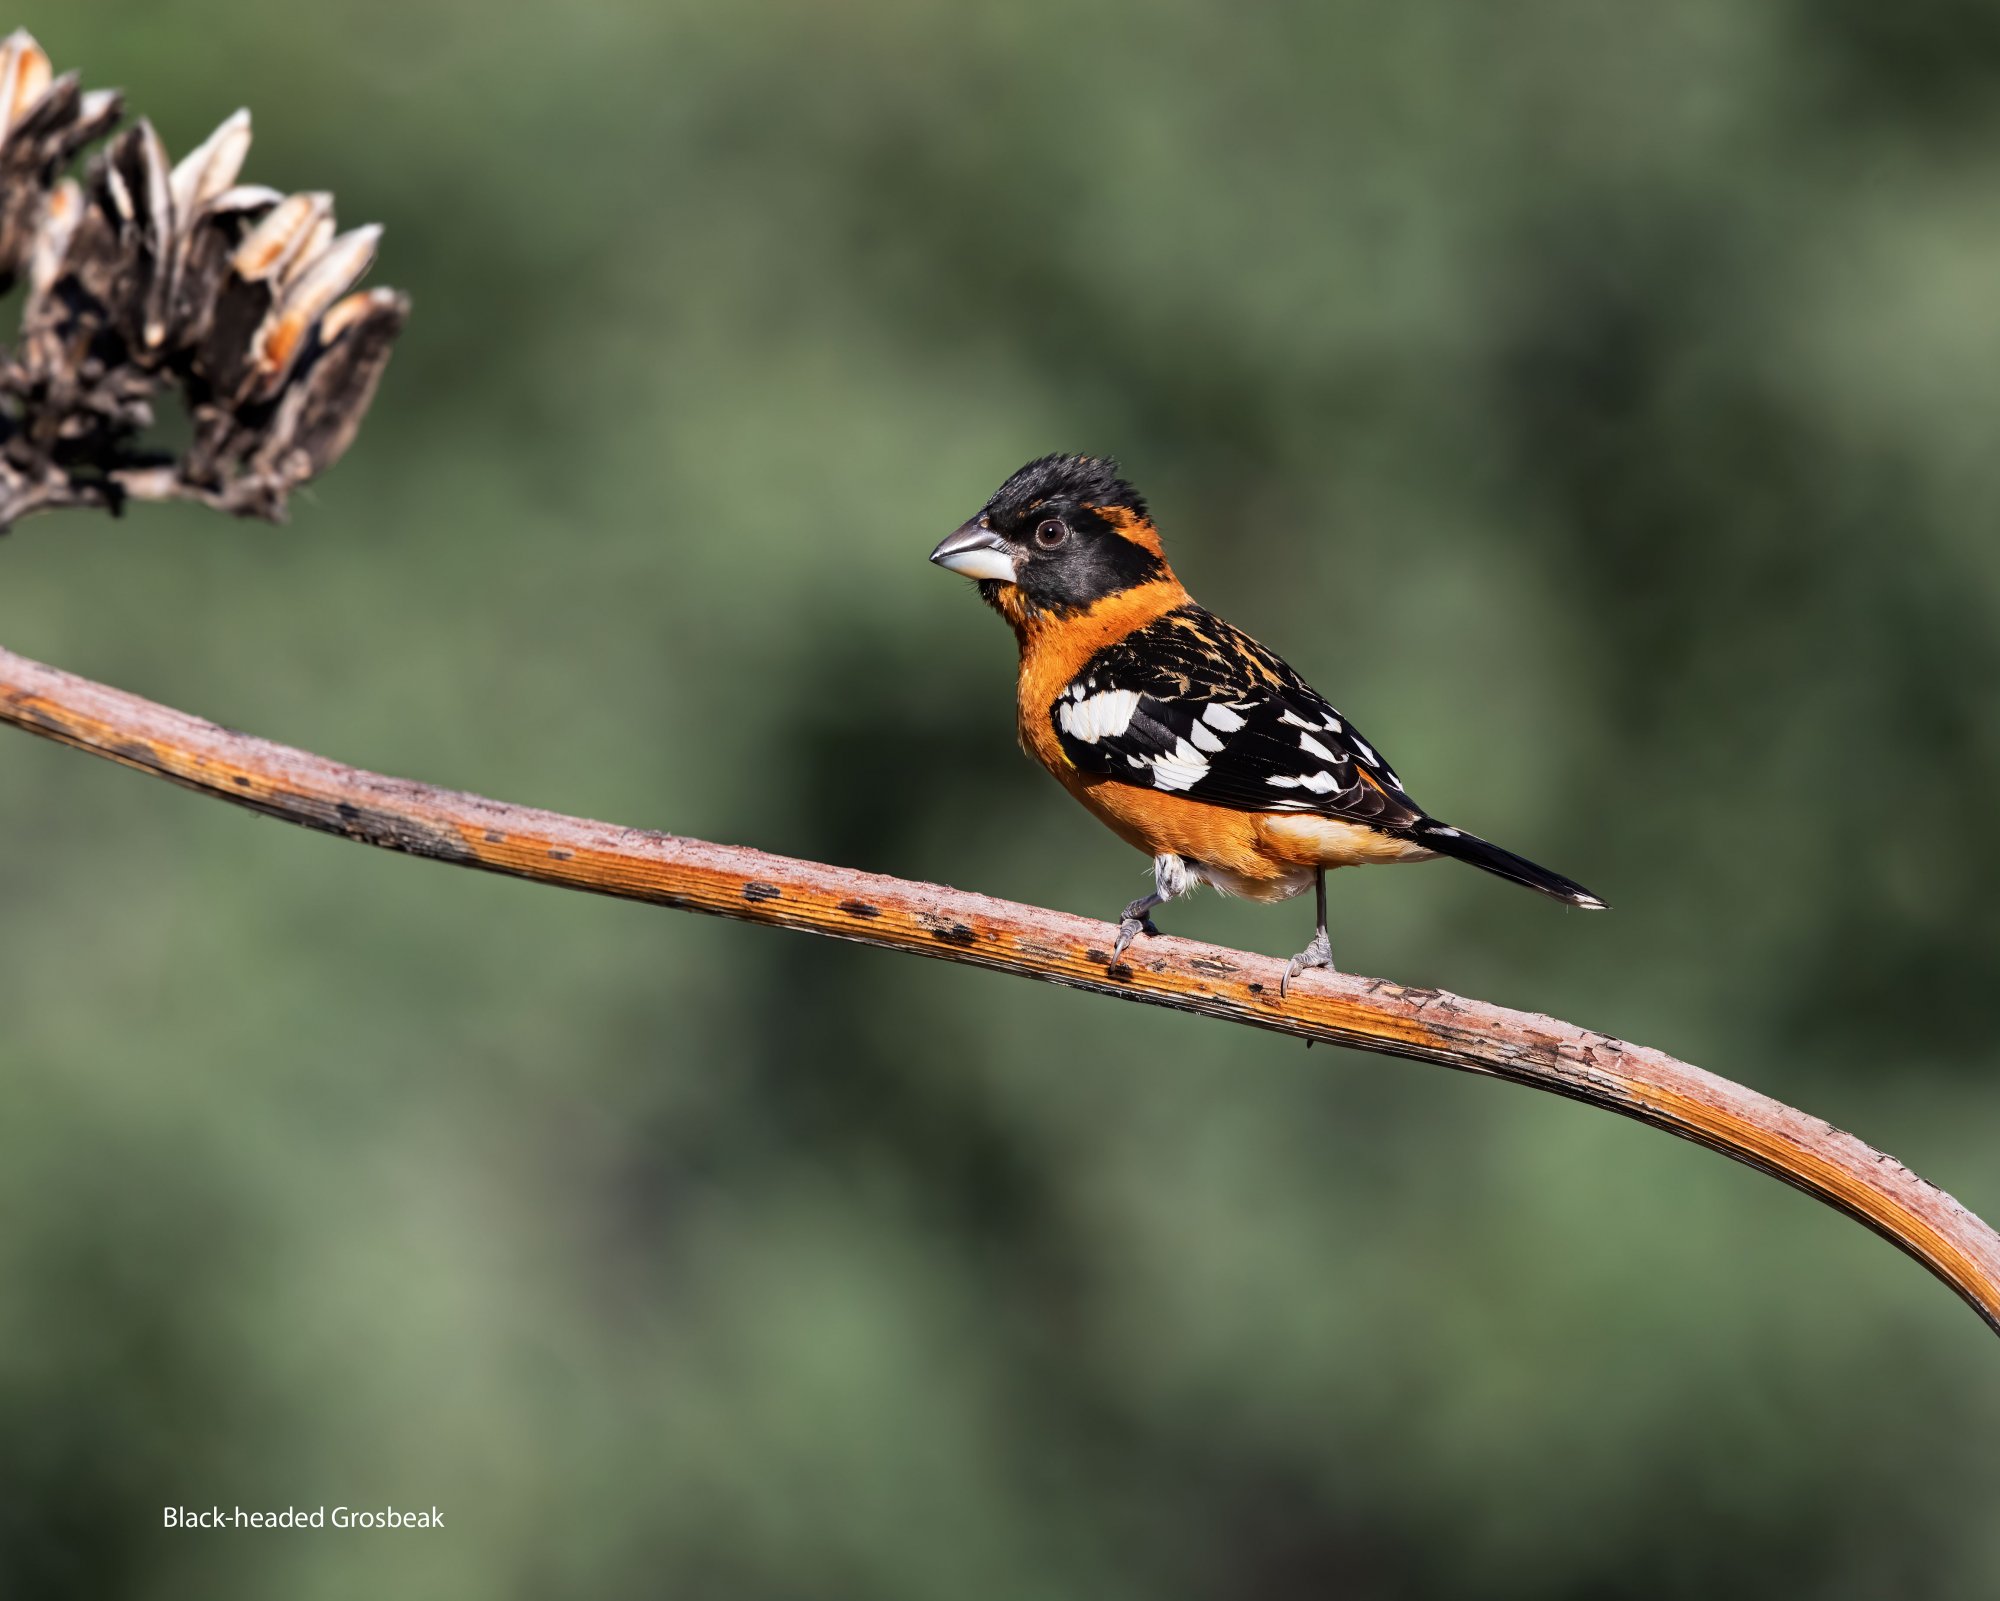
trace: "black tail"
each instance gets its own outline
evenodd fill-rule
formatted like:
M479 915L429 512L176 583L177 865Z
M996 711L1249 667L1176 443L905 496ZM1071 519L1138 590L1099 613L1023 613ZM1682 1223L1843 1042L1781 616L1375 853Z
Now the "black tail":
M1510 881L1538 891L1564 903L1588 909L1608 909L1607 903L1575 882L1478 837L1426 818L1412 829L1415 838L1428 849L1478 867Z

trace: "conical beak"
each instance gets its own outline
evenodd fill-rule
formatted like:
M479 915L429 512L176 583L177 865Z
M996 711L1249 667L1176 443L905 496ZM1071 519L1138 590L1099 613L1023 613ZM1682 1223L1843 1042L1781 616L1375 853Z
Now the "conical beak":
M979 518L965 524L942 541L930 555L930 561L968 578L1014 583L1016 579L1016 567L1005 541Z

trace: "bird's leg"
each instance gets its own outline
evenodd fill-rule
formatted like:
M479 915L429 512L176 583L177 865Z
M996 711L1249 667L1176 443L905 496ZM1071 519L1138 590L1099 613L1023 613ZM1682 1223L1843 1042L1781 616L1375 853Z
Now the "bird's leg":
M1154 907L1176 898L1190 886L1186 863L1178 856L1168 852L1155 856L1153 866L1155 885L1154 893L1134 900L1123 911L1111 959L1115 962L1141 933L1154 934L1158 932L1149 915Z
M1306 949L1290 960L1280 986L1281 998L1287 993L1290 980L1309 968L1323 968L1336 972L1332 958L1327 923L1326 874L1324 869L1317 869L1315 875L1317 914L1316 934Z

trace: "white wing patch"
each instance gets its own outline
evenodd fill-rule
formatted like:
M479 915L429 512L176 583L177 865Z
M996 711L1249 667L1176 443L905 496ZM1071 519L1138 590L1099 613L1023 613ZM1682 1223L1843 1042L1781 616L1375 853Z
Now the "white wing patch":
M1128 690L1111 690L1082 695L1078 686L1073 686L1059 706L1057 715L1062 728L1074 738L1089 745L1123 735L1141 699L1136 692Z
M1278 788L1306 790L1316 794L1334 793L1345 787L1335 771L1320 770L1309 773L1294 775L1270 775L1265 780L1267 785ZM1333 769L1341 768L1346 759L1323 744L1311 730L1298 735L1298 744L1303 753L1326 762ZM1307 730L1316 727L1285 712L1279 720Z
M1177 739L1173 753L1156 756L1150 759L1156 786L1163 790L1186 791L1206 777L1209 765L1205 756L1186 739Z
M1244 718L1228 705L1219 702L1205 706L1201 714L1202 720L1218 731L1225 734L1240 730L1244 725Z
M1303 788L1318 793L1332 792L1340 787L1339 780L1331 773L1322 771L1306 775L1272 775L1265 780L1268 785L1281 788Z

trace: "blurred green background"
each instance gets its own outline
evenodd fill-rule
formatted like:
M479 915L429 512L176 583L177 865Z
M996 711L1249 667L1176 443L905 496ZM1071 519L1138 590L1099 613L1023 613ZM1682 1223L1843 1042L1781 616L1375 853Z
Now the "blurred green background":
M18 651L337 758L517 800L1112 915L1144 870L1013 749L1007 632L924 554L1019 463L1054 448L1119 454L1198 596L1279 647L1372 733L1428 806L1585 880L1618 908L1593 921L1456 866L1334 879L1341 965L1545 1011L1673 1051L1848 1126L1998 1217L1993 798L2000 787L2000 4L1743 4L910 5L32 0L16 18L186 148L240 102L258 119L248 179L337 191L344 221L388 224L376 278L411 290L417 311L358 446L278 530L178 509L30 521L0 546L0 639ZM290 830L8 732L0 754L0 1587L9 1596L976 1598L1967 1596L2000 1594L2000 1366L1976 1317L1883 1242L1763 1177L1605 1114L1474 1080L878 953L449 871ZM165 1534L162 1506L440 1505L434 1534ZM1172 930L1289 953L1310 913L1198 900L1165 914Z

